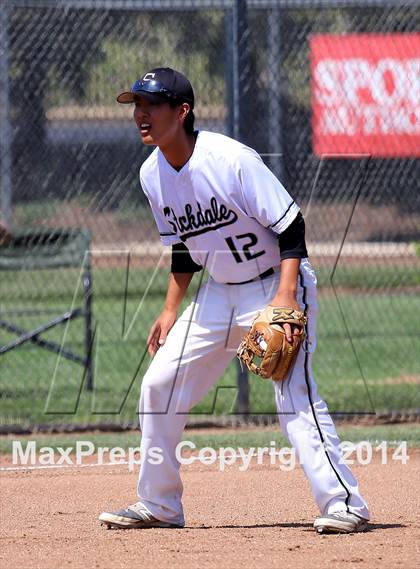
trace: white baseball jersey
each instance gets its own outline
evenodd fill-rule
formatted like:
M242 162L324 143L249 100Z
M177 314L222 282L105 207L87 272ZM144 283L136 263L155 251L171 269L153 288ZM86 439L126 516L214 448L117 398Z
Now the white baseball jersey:
M259 155L252 149L224 135L199 131L192 157L178 172L169 164L160 150L156 148L140 168L140 182L151 206L163 244L170 245L182 242L187 246L194 262L207 268L212 278L218 282L240 282L252 279L267 270L280 265L280 253L276 235L284 231L296 217L299 208L280 182L265 165Z

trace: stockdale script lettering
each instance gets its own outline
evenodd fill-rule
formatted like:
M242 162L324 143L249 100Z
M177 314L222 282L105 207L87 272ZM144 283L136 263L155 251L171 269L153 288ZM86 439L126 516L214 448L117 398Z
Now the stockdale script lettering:
M227 208L226 205L218 203L215 197L212 197L210 201L210 207L204 209L200 203L196 202L197 208L194 213L193 206L189 203L185 204L185 215L177 216L172 208L167 206L163 208L164 215L168 218L168 222L175 233L179 234L182 242L189 238L206 232L215 230L221 227L229 225L237 221L238 217L234 211Z

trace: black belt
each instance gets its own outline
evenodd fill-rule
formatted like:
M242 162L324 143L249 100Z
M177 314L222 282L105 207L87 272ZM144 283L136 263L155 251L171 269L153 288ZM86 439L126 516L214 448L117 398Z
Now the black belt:
M270 268L256 277L255 278L240 282L228 282L224 284L231 285L240 285L250 283L256 281L260 279L261 280L274 274L275 272L274 268Z

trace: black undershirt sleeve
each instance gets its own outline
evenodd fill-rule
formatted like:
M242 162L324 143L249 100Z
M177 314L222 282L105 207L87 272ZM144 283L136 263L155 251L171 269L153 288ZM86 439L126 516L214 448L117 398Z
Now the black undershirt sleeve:
M202 270L202 266L195 263L191 256L187 247L184 243L179 243L172 246L171 273L190 273L197 272Z
M301 212L299 212L293 222L282 233L278 235L278 240L281 260L292 258L303 258L308 257L305 240L305 223Z

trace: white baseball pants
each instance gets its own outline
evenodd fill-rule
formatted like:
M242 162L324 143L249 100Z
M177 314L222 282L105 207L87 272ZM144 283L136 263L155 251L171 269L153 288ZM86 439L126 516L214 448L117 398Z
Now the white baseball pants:
M179 471L180 465L175 456L175 450L182 437L189 411L216 383L229 362L235 357L236 349L257 311L265 307L276 294L280 275L276 273L266 279L240 285L229 285L217 283L211 279L202 286L197 298L178 319L168 335L166 342L155 355L143 379L139 409L142 434L141 443L141 462L138 489L139 499L157 519L181 525L184 521L182 502L183 487ZM282 430L294 448L310 484L313 495L322 515L344 510L353 512L369 520L368 508L359 491L357 482L347 465L340 463L340 442L326 404L319 396L312 372L311 361L316 342L316 276L308 260L301 260L298 300L308 317L306 350L302 348L290 377L284 382L273 382L279 420ZM143 458L153 455L153 447L158 447L163 460L159 465Z

